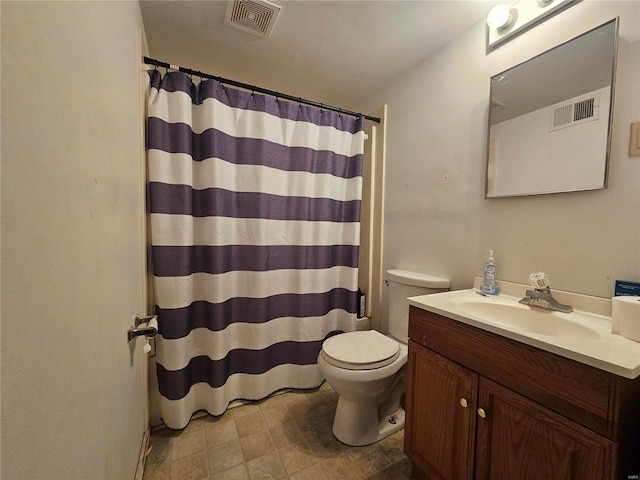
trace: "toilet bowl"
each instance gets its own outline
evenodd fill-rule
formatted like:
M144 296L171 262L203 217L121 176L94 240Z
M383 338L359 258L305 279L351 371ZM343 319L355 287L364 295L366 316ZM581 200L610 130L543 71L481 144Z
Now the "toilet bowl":
M403 428L404 424L404 410L401 406L401 398L405 388L407 353L407 346L374 330L351 332L334 336L325 341L317 362L325 379L339 395L332 430L336 438L347 445L358 446L371 444Z
M335 437L346 445L359 446L372 444L404 428L405 414L401 402L406 386L406 367L408 352L408 304L406 297L449 290L449 280L424 274L399 270L388 270L390 288L389 303L389 336L374 330L349 332L336 335L325 340L318 356L318 366L325 379L339 395L332 430Z

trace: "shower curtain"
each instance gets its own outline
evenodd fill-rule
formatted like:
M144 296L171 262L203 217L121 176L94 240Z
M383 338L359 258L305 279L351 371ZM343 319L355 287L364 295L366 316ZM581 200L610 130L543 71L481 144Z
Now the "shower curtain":
M357 118L225 86L216 80L204 80L196 85L186 73L151 71L147 111L147 145L154 294L159 323L156 351L161 417L168 428L185 428L194 412L204 410L214 415L223 414L232 400L259 400L283 388L315 388L323 381L316 362L323 340L334 334L355 329L364 118Z

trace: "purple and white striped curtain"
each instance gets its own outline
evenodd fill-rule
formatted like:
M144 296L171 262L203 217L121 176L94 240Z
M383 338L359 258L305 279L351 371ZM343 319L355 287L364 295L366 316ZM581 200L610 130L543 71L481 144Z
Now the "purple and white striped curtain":
M156 311L158 315L157 372L163 421L169 428L184 428L195 411L204 410L214 415L222 414L234 399L258 400L284 388L314 388L323 382L316 362L323 340L334 334L355 329L364 120L227 87L212 79L195 84L182 72L161 73L155 69L150 72L147 131L151 230Z

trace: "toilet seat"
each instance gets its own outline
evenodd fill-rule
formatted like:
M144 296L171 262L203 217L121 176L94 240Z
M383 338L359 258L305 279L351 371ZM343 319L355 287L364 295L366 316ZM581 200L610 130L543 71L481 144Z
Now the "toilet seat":
M398 342L374 330L352 332L336 335L324 341L322 348L323 358L329 363L337 367L352 370L370 370L384 367L394 362L400 355L400 346Z

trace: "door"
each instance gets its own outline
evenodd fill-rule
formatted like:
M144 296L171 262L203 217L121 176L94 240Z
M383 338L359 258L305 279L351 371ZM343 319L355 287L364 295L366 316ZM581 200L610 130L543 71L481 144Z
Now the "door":
M429 478L447 480L468 480L473 478L473 468L475 436L475 416L478 375L410 340L409 345L409 365L406 404L407 419L405 429L405 453Z
M476 480L538 480L543 479L566 480L603 480L615 478L615 472L610 471L616 451L614 443L555 413L485 378L481 378L479 387L476 459Z
M141 350L142 339L128 344L126 333L136 314L144 313L144 172L141 160L143 145L141 113L135 110L140 93L138 79L143 77L140 48L140 8L137 2L19 2L2 2L2 62L13 67L2 69L1 221L2 379L2 454L1 479L134 479L146 425L145 373L147 361Z

